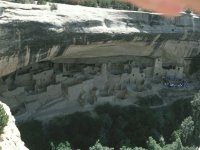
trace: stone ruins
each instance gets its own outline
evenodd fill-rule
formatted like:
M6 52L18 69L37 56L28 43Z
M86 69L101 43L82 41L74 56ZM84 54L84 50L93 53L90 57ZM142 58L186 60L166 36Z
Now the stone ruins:
M124 57L123 61L116 62L108 61L104 63L99 63L91 62L90 64L78 63L66 63L46 61L37 63L24 68L21 68L11 74L2 77L0 87L2 95L18 120L22 120L34 117L41 119L43 115L48 118L48 112L52 110L58 110L57 115L61 115L65 113L90 109L95 105L101 104L106 102L115 103L119 103L123 101L124 104L132 103L138 95L148 95L148 93L155 94L155 92L165 88L170 88L173 86L162 86L172 80L182 81L186 79L186 73L183 66L179 66L175 64L167 64L163 62L162 58L148 58L142 57L139 59L132 57L132 59ZM181 86L175 88L182 89L187 87Z

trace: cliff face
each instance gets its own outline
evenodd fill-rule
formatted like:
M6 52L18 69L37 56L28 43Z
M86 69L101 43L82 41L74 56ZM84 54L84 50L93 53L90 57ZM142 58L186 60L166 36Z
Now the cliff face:
M1 104L4 108L6 112L9 117L9 120L7 126L5 126L4 130L3 128L3 132L0 136L0 146L1 150L29 150L24 146L24 142L21 139L19 130L18 129L15 124L15 120L10 111L9 107L5 104L1 102L0 101L0 106Z
M19 4L2 1L0 1L0 68L0 76L3 76L12 72L22 67L44 59L51 59L57 56L62 56L67 58L76 57L80 57L80 55L76 55L76 51L72 53L75 55L68 54L68 49L70 45L88 45L92 44L97 46L90 47L90 51L97 49L96 47L106 44L104 47L110 47L110 45L114 45L120 49L124 49L117 53L120 55L126 53L125 51L129 50L133 51L127 55L138 55L137 49L143 52L139 55L155 57L166 55L162 53L169 53L169 58L178 57L178 59L189 56L198 54L199 46L199 41L200 21L199 17L193 14L189 15L184 13L177 17L171 18L167 18L163 17L158 14L141 12L127 11L77 6L58 4L58 10L51 10L49 5L44 6L29 4ZM107 55L108 51L101 51L100 55ZM114 50L108 48L111 55L116 52ZM99 53L96 54L94 50L92 56L99 57ZM151 52L145 52L145 49L149 49ZM183 60L178 60L182 63L183 63ZM85 46L87 50L89 49Z
M78 111L83 111L92 110L95 106L108 102L114 104L127 105L135 103L141 95L145 97L156 95L162 97L164 103L168 104L179 99L191 98L194 94L194 89L200 88L192 83L189 89L189 94L184 92L184 88L187 87L185 80L189 72L192 58L200 54L200 18L194 14L187 14L183 13L179 16L172 18L166 18L155 13L151 13L95 8L57 4L58 10L52 10L49 4L44 6L29 4L18 4L4 1L0 1L0 93L4 97L4 101L11 109L13 113L19 121L33 118L44 120L57 116ZM172 92L167 90L163 86L180 88L179 92ZM167 106L163 105L150 107L154 109Z

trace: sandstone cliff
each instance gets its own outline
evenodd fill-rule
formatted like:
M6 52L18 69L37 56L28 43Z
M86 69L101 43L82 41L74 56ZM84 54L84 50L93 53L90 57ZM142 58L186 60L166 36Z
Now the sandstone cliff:
M51 10L49 5L22 4L0 1L0 89L0 93L4 97L4 101L11 109L18 121L30 119L35 119L46 120L53 117L75 112L91 110L97 105L107 102L123 105L135 104L137 97L153 95L164 97L163 102L169 104L173 101L187 97L191 98L198 83L192 84L189 89L189 94L182 93L187 85L185 80L189 73L191 64L193 57L199 55L200 51L200 17L194 14L188 14L182 13L178 16L173 18L166 18L158 14L152 13L117 10L58 4L58 10ZM180 88L179 92L169 93L163 92L163 84ZM163 77L175 80L162 82ZM167 106L163 104L159 106L153 106L152 109Z
M3 132L0 136L0 149L3 150L29 150L24 146L24 142L21 139L19 130L18 129L15 124L15 120L10 111L9 107L5 104L1 102L0 101L0 106L1 104L4 108L6 112L9 117L9 120L7 126L4 127Z
M50 9L50 5L19 4L2 1L0 1L0 72L0 76L2 76L10 73L21 67L46 59L56 58L58 56L62 56L62 58L80 58L84 53L83 57L97 57L111 55L133 55L155 57L159 57L163 55L174 60L178 60L178 63L184 64L183 57L188 57L196 55L199 53L199 41L200 21L199 17L193 14L188 14L182 13L181 16L170 18L166 18L158 14L152 13L128 11L86 7L58 4L58 9L51 11ZM78 50L72 45L84 45L86 51ZM102 48L102 44L104 48L104 51ZM88 47L87 45L92 45Z

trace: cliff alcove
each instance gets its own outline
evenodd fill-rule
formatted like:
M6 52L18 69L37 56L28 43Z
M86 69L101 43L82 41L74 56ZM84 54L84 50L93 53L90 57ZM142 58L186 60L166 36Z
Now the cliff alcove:
M146 126L144 128L149 130L139 140L135 138L140 134L142 134L142 130L134 131L132 127L124 124L123 131L116 131L112 130L114 134L121 133L126 140L116 138L116 141L106 142L109 138L113 138L113 134L108 132L108 139L103 142L103 137L97 135L91 139L85 143L78 140L81 147L77 144L75 139L63 135L63 139L53 139L52 135L56 133L48 133L49 137L57 145L64 140L69 140L73 147L86 149L100 138L100 142L107 145L118 149L121 145L126 144L132 146L145 146L144 142L148 139L148 136L160 137L164 135L167 143L171 142L169 137L174 130L178 129L183 119L193 114L190 102L199 90L199 65L198 61L200 50L200 19L198 15L191 13L190 14L183 12L178 16L170 18L164 17L160 14L147 12L85 7L83 6L76 6L58 3L55 10L51 10L51 2L45 5L29 4L22 4L5 1L0 1L0 94L2 101L8 105L16 119L22 133L28 133L26 126L20 125L23 122L32 122L29 125L36 120L36 127L37 131L46 127L53 128L51 120L60 117L64 124L71 127L76 123L72 122L68 124L65 122L69 117L76 118L77 111L89 122L94 119L97 128L90 127L95 132L100 129L104 130L101 113L101 109L107 111L109 117L103 114L109 121L120 122L120 119L126 119L133 123L135 128L139 128L138 122L144 122L145 115L151 114L147 123L154 129L151 129ZM129 118L130 116L123 115L123 110L137 118L135 122ZM121 110L113 116L109 109L114 111ZM50 142L48 138L44 149L49 147ZM28 143L34 149L38 149L38 147ZM116 123L120 129L122 129L121 124ZM135 133L129 135L128 130ZM164 131L170 126L169 131ZM188 141L184 141L185 147ZM69 133L68 130L62 133ZM200 129L194 129L195 132ZM133 139L138 141L134 143ZM180 112L175 109L179 108ZM86 126L84 130L88 130ZM175 142L179 142L177 138ZM115 115L120 117L115 118Z

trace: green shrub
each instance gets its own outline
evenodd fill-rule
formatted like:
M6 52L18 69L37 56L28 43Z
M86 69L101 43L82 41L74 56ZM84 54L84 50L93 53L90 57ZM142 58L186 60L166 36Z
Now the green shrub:
M2 132L4 127L7 125L8 121L9 118L4 109L2 105L0 105L0 132Z
M89 150L114 150L114 148L111 148L102 146L100 142L99 143L99 139L95 144L95 145L89 148Z
M126 2L119 0L113 0L111 4L113 9L117 9L128 10L133 10L134 8L132 4L128 2Z
M25 4L33 4L34 2L34 0L15 0L15 2Z
M148 150L162 150L161 146L158 144L157 143L152 137L149 137L148 142L147 140L147 144Z
M119 149L122 150L147 150L145 148L139 147L130 148L130 147L123 146Z
M99 7L106 8L107 8L111 7L111 4L112 0L99 0L97 1L99 6Z
M193 12L189 9L188 9L184 11L186 12L184 13L190 14Z
M91 7L97 7L97 5L98 5L96 0L85 0L79 4L81 5Z
M195 96L193 100L191 102L193 113L192 118L194 122L194 133L193 135L195 139L195 143L197 143L197 145L200 141L200 135L199 137L200 133L200 92L198 92Z
M57 8L59 7L55 4L52 4L51 3L50 8L51 11L59 9Z
M121 9L130 10L134 10L134 5L133 7L132 3L120 0L46 0L48 1L57 3L61 3L73 5L79 5L91 7L96 7L98 6L102 8L106 8ZM38 0L41 1L45 1L43 0ZM40 4L40 2L37 3Z
M74 5L80 5L80 4L82 0L48 0L51 2L60 3Z
M60 143L56 148L55 146L52 142L51 144L51 149L54 150L72 150L71 146L69 142L64 142L66 143Z
M181 139L184 144L187 144L187 141L189 141L188 144L192 142L188 140L191 139L192 134L193 136L194 126L194 122L191 116L190 116L186 118L185 118L183 122L182 122L180 127L181 133Z
M38 0L37 4L40 5L46 5L46 0Z

